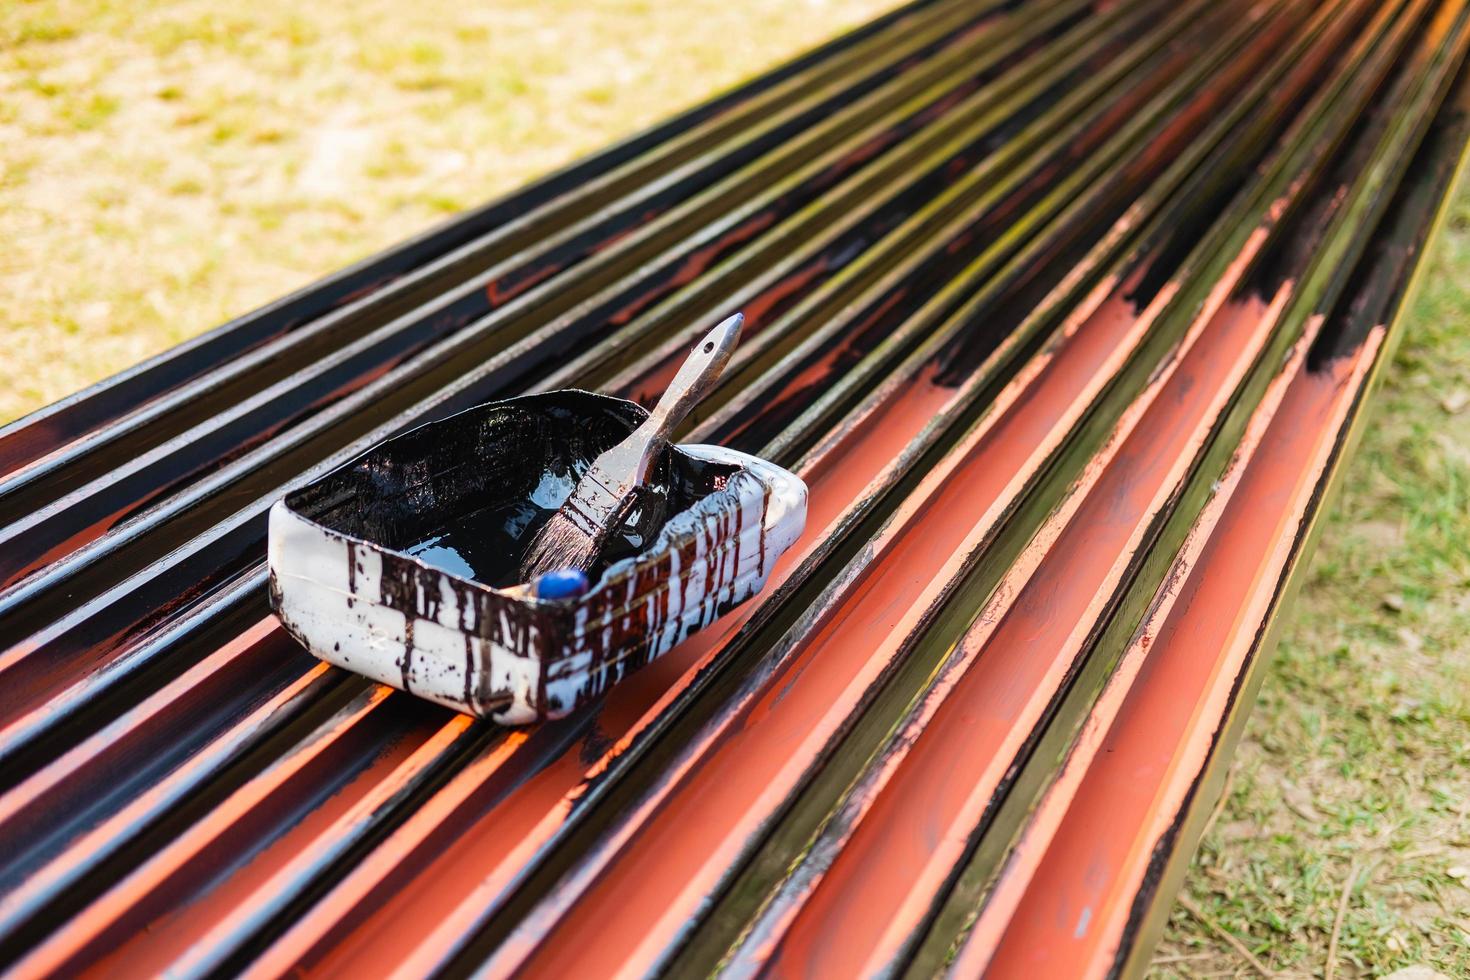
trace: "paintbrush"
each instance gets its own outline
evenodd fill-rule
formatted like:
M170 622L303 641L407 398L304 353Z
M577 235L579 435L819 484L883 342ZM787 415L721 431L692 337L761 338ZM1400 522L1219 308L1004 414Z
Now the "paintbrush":
M646 420L623 441L599 455L577 484L570 496L535 536L521 563L521 582L532 582L545 573L564 570L588 571L596 562L612 533L622 527L639 502L653 466L667 446L674 429L714 385L738 341L744 317L739 312L719 324L702 339L688 357Z

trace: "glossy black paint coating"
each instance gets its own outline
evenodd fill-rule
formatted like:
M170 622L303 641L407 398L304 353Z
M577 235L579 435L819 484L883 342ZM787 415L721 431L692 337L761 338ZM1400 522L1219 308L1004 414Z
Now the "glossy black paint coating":
M636 429L647 413L635 403L575 390L526 396L481 406L396 436L285 498L288 506L329 529L377 546L412 555L426 564L498 589L516 585L522 552L540 527L556 512L594 459ZM723 485L735 468L706 465L672 446L660 456L647 489L659 499L646 515L636 511L589 574L594 581L606 566L638 552L657 535L667 517L681 512Z

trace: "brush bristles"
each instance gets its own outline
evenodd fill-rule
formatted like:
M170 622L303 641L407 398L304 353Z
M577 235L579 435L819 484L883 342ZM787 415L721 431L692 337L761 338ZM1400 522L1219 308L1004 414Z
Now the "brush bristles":
M521 571L522 580L528 582L545 573L565 569L588 571L595 560L607 532L593 535L578 526L563 510L559 510L541 529L533 540L522 562Z

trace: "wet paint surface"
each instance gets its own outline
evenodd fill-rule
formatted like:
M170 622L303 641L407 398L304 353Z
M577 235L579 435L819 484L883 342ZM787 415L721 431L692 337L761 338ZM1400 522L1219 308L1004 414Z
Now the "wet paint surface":
M441 422L424 438L435 444L429 453L422 452L422 442L392 441L347 471L330 478L316 496L332 499L331 509L319 515L324 526L374 545L407 554L448 573L490 587L505 588L519 584L517 571L528 543L564 502L597 455L627 435L636 416L591 401L583 408L569 399L564 408L543 396L532 410L520 412L508 405L504 419L481 419L471 426ZM640 552L656 538L668 517L684 511L725 484L729 473L704 473L685 455L667 452L654 467L646 491L648 497L617 530L589 577L598 578L607 566Z

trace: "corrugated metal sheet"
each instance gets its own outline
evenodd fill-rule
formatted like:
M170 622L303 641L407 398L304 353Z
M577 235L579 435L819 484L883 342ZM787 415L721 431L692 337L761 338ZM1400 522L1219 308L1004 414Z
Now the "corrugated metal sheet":
M1252 697L1274 624L1395 335L1397 316L1470 134L1469 15L1459 0L1306 0L917 3L718 100L0 431L0 961L22 976L56 972L523 974L693 973L1091 975L1141 971ZM735 308L747 311L747 340L688 435L759 453L801 472L812 490L808 529L765 594L609 693L593 710L526 730L478 724L314 662L269 617L264 594L264 511L282 492L402 427L512 392L576 386L653 399L697 330Z

